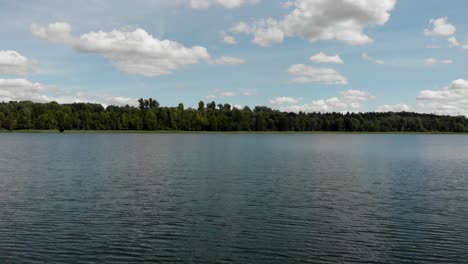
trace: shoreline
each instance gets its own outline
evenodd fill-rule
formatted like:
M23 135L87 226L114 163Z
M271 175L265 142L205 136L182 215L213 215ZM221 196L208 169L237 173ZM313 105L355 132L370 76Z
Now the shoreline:
M170 130L156 130L152 131L144 130L66 130L63 134L273 134L315 134L319 135L332 134L369 135L377 135L381 134L392 135L468 135L466 132L432 132L361 132L339 131L192 131ZM0 134L60 134L59 130L16 130L12 131L6 130L0 130Z

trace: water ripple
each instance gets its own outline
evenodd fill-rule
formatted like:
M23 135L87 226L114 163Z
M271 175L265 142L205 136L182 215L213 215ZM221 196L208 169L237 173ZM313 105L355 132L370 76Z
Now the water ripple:
M468 138L447 136L337 135L141 135L90 134L80 135L5 134L0 136L0 263L400 263L465 263L468 258L468 151Z

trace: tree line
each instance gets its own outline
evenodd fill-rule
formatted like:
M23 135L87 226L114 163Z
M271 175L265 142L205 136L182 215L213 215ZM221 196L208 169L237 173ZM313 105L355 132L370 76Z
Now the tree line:
M156 99L138 99L139 106L109 106L105 107L100 104L86 103L60 104L56 102L44 103L37 103L29 101L0 102L0 130L58 130L62 131L69 130L118 130L122 131L149 130L213 131L322 131L369 132L468 132L468 119L463 116L444 116L404 112L396 113L326 113L283 112L264 106L258 106L252 109L248 107L241 109L234 108L228 104L217 104L213 101L208 103L200 101L197 109L191 108L185 108L182 103L175 107L162 107Z

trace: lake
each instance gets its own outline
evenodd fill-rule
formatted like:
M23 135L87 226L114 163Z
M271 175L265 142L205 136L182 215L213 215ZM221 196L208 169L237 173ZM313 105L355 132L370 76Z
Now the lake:
M368 135L322 134L0 134L0 263L352 263L468 263L468 135Z

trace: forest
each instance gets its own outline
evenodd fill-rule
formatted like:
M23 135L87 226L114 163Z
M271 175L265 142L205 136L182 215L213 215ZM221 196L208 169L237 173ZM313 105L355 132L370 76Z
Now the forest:
M151 98L138 100L139 106L109 106L105 107L100 104L86 103L60 104L56 102L44 103L37 103L29 101L0 102L0 130L58 130L62 132L68 130L102 130L135 131L143 130L154 131L158 130L185 131L306 131L381 132L468 132L468 119L463 116L444 116L404 112L396 113L378 113L374 112L364 113L291 113L278 111L265 106L258 106L252 109L248 107L241 109L234 108L228 104L207 103L200 101L197 109L191 108L185 108L182 103L175 107L161 107L157 100Z

